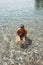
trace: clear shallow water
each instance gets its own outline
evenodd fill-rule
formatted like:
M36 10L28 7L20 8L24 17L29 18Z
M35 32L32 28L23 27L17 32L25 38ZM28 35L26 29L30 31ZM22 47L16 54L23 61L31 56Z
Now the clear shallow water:
M15 57L17 56L18 59L20 57L17 55L20 55L21 59L22 59L23 56L24 59L25 62L25 59L24 55L22 56L21 55L19 52L20 51L22 53L23 53L24 52L26 52L27 53L26 57L27 55L26 62L28 57L28 61L30 62L30 61L34 64L32 65L36 64L34 65L40 65L38 64L37 63L43 63L43 0L1 0L0 3L0 65L7 65L4 63L8 63L6 64L11 65L10 63L14 62L15 63L15 61L13 61L13 59L16 60L16 58L13 57L13 54ZM23 49L23 52L22 52L22 48L21 51L18 46L17 48L17 45L15 48L15 42L16 28L18 28L21 23L23 23L24 24L26 28L28 33L28 37L32 42L31 46L30 46L24 50ZM6 62L6 60L7 58L8 60L7 61L9 62ZM16 54L16 56L14 55L14 54ZM16 52L14 53L12 52ZM6 55L7 53L7 57ZM41 65L43 64L39 64ZM10 53L12 54L9 54Z
M4 21L4 20L8 21L7 20L11 20L12 19L13 20L13 19L24 19L24 20L29 20L29 18L36 16L35 17L38 16L38 19L40 17L40 18L43 18L43 7L40 6L40 4L38 3L38 1L35 0L25 0L25 1L24 0L16 0L16 1L12 0L10 1L10 0L7 1L4 0L4 1L2 0L2 1L0 1L1 4L0 4L0 21L2 21L3 20ZM37 3L39 4L39 6L37 6ZM42 3L41 5L43 5ZM41 0L40 0L41 3ZM43 1L42 1L43 2ZM3 19L4 19L4 20Z
M15 30L19 25L23 23L26 27L28 31L31 29L28 30L28 28L35 28L36 29L42 31L43 27L43 0L38 0L40 1L36 0L15 0L17 1L11 0L12 1L8 0L7 1L5 0L1 0L0 3L0 29L5 28L6 31L6 27L10 28L8 27L13 27L14 29Z
M43 30L42 32L43 29L43 0L38 0L40 1L36 0L24 0L26 1L22 0L15 0L17 1L11 0L12 1L8 0L7 1L5 0L1 0L0 3L0 29L1 31L4 27L4 30L7 30L7 28L13 28L15 30L19 25L23 23L29 32L30 32L31 28L35 29L36 33L38 31L42 34ZM36 30L37 30L37 31L36 32ZM3 32L4 32L4 31L3 30ZM41 31L41 32L40 32L40 31Z

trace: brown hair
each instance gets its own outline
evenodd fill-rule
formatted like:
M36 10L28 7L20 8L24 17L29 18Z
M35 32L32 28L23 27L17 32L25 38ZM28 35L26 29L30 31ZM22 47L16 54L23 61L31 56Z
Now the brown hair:
M22 28L24 28L24 25L22 24L19 26Z

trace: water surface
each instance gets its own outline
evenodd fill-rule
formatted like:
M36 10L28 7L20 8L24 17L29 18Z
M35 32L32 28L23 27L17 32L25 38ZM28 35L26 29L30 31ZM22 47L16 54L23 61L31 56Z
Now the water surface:
M42 63L43 62L43 0L2 0L0 1L0 65L7 65L8 64L8 65L12 65L10 64L11 63L11 60L13 62L13 60L16 60L17 58L19 58L19 56L18 55L20 55L20 57L22 59L22 56L25 62L25 57L24 57L25 55L23 55L23 52L27 53L27 55L26 55L26 61L27 61L27 56L29 58L28 60L30 62L30 60L31 60L31 63L34 63L33 65L35 64L35 65L37 65L38 62L39 61L39 63ZM26 28L28 33L27 33L28 38L32 41L32 43L31 46L28 47L26 50L22 50L22 49L20 50L19 47L16 46L15 48L15 35L16 35L16 28L18 28L20 24L24 24L26 29ZM14 57L17 57L16 59L15 58L13 58L13 60L12 60L13 55ZM22 55L19 52L20 51L22 53ZM7 63L7 64L3 64L3 63ZM6 59L7 59L7 62L6 62ZM16 56L14 54L16 54ZM27 65L26 63L25 65ZM15 52L15 53L12 53ZM18 52L16 53L16 52ZM29 59L31 59L29 60ZM25 51L26 51L26 52ZM28 53L27 52L28 52ZM7 55L7 56L6 55ZM30 58L29 57L30 57ZM17 62L18 62L18 61ZM22 62L22 61L21 61ZM8 63L9 63L9 64ZM29 64L29 63L28 64ZM24 64L23 64L24 65ZM38 64L39 65L39 64ZM41 65L41 64L40 65Z

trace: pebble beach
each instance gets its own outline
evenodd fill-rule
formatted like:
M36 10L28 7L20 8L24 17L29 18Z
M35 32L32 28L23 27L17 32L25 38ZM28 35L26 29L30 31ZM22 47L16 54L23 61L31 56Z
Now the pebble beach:
M27 7L27 5L25 4L26 7L23 8L23 5L21 9L17 8L19 9L10 8L10 6L6 7L8 6L5 7L5 5L3 9L3 7L0 7L0 65L43 65L43 7L41 10L41 7L38 11L36 8L36 11L33 7L32 9L33 6ZM26 47L25 45L22 49L19 44L18 46L15 42L16 30L20 25L20 24L24 24L25 28L26 28L28 33L27 32L28 42L27 41L28 46ZM28 1L25 2L28 4ZM12 7L14 5L13 3Z

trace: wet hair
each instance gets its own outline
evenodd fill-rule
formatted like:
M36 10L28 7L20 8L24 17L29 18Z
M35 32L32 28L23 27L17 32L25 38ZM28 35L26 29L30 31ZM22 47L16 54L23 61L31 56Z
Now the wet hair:
M24 25L22 24L19 26L22 28L24 28Z

